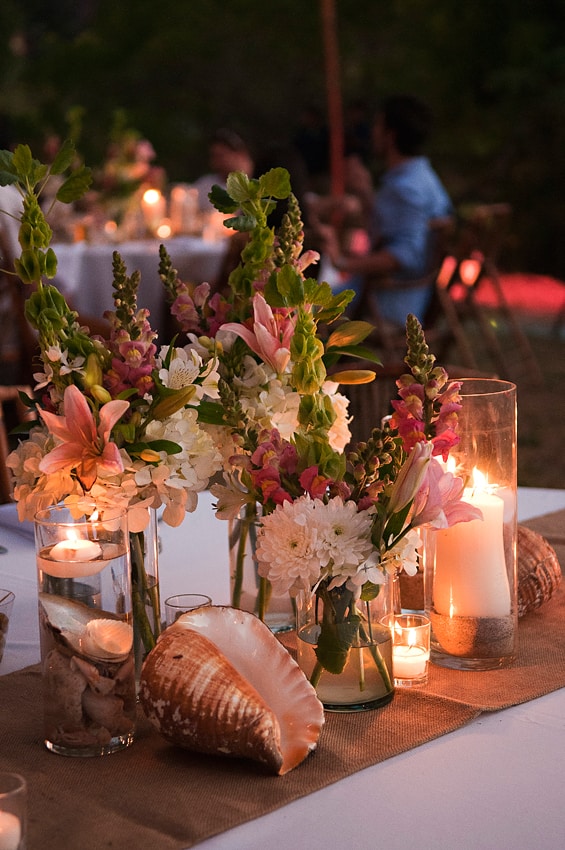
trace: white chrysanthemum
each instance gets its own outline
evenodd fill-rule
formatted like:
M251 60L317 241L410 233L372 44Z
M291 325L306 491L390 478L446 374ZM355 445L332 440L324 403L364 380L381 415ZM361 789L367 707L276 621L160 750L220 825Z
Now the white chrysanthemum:
M371 534L372 517L369 511L358 512L355 504L336 497L327 503L304 496L293 502L286 502L271 514L263 518L257 551L259 563L259 574L270 580L277 594L314 586L323 575L332 576L332 586L340 585L357 572L359 565L365 562L372 551Z
M325 504L319 500L314 501L313 521L318 531L317 543L320 566L331 568L332 586L343 584L346 580L357 572L359 566L367 560L373 548L371 537L372 515L370 511L358 511L355 503L351 501L344 502L338 495Z
M317 547L317 529L313 519L313 503L307 496L292 502L285 502L277 507L274 512L263 518L258 536L257 554L259 575L268 578L276 595L282 595L288 592L312 587L320 576L320 563Z

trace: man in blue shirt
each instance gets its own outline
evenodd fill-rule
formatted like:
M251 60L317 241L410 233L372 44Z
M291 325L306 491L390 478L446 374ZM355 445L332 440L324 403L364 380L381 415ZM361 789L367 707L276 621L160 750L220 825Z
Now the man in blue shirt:
M370 226L371 250L365 255L342 256L335 235L326 230L326 249L335 267L350 277L345 287L361 290L369 305L373 304L382 320L403 327L407 313L413 313L422 321L432 293L433 283L425 281L433 260L433 242L432 223L436 220L449 218L452 213L451 201L439 178L422 152L429 133L431 116L427 106L414 96L398 95L389 98L384 102L373 125L373 141L376 154L382 157L386 169L374 198Z

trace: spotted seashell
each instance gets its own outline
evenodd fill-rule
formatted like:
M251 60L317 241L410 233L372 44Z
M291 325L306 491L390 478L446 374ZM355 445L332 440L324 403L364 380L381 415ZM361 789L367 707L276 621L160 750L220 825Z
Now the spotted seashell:
M131 650L133 642L133 630L131 625L123 621L110 619L95 619L88 622L81 637L81 649L84 654L95 659L116 660L125 658Z
M551 545L539 533L519 524L517 542L518 566L518 617L522 616L528 612L537 608L550 599L559 585L562 577L561 569L555 552Z
M161 635L156 646L148 656L142 669L139 694L141 704L149 720L168 741L194 751L250 758L264 764L272 773L283 774L300 764L317 745L324 719L323 708L314 690L294 660L265 625L250 613L227 607L208 606L183 615Z

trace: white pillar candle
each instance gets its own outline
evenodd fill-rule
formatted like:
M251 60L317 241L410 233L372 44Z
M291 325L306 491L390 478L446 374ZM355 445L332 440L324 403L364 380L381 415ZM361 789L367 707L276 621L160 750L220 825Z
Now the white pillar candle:
M393 671L395 678L404 679L417 678L423 676L426 672L426 666L429 659L429 652L424 647L399 644L393 646Z
M18 850L21 839L21 824L20 820L15 814L6 811L0 810L0 850Z
M466 489L463 500L482 510L483 519L462 522L436 532L436 559L433 590L433 607L438 614L449 616L482 617L505 617L511 613L511 597L508 579L503 538L504 504L502 498L490 493Z
M141 205L146 226L151 230L155 230L166 215L166 200L158 190L154 189L149 189L144 192Z

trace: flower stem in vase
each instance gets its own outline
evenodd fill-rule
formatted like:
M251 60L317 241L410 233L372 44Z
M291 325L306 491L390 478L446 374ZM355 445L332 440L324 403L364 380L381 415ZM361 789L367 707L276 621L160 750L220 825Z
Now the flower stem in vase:
M247 541L249 536L251 524L255 521L255 517L247 515L240 520L236 527L239 534L239 538L237 542L236 559L235 569L233 574L232 597L232 606L235 608L241 608L241 598L243 589L244 573L244 565L246 553Z
M145 532L130 532L130 541L132 576L132 597L134 624L135 631L142 644L144 656L153 649L161 630L159 587L157 582L151 582L146 570L145 557Z

